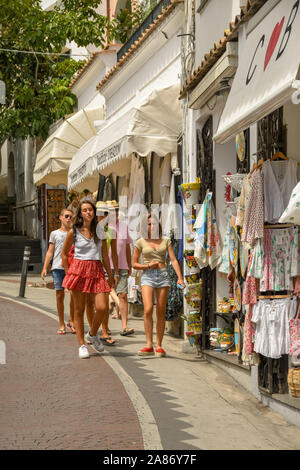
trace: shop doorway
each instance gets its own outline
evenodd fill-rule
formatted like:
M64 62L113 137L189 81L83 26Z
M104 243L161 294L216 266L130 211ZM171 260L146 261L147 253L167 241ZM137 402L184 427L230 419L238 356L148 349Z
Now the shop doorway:
M213 119L211 115L205 123L202 128L197 131L197 175L200 179L200 191L199 204L203 203L207 190L212 191L214 205L215 203L215 171L213 167ZM201 270L202 290L201 312L202 318L202 349L209 349L209 338L210 328L215 326L215 314L216 308L215 304L216 284L216 269L212 270L208 267Z
M266 116L257 123L257 159L263 158L265 161L273 156L276 151L281 151L286 155L286 127L283 122L283 107L278 108L278 109ZM279 393L283 394L288 392L287 380L288 368L288 355L284 355L279 359L274 359L266 357L260 354L260 361L258 367L258 384L260 391L268 394ZM282 292L284 295L286 292Z

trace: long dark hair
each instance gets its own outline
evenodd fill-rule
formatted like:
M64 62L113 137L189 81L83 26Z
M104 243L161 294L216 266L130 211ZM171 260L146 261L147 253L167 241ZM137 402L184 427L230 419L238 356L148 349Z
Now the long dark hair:
M81 208L83 204L90 204L93 208L94 212L94 216L91 223L91 233L96 243L99 240L97 236L96 230L98 221L97 220L96 211L96 207L92 200L88 197L85 197L80 200L75 217L74 226L77 228L81 228L83 225L83 218L81 212Z
M162 227L160 222L158 218L155 214L153 214L150 212L148 212L147 219L147 223L148 223L149 218L152 218L157 221L159 229L159 237L162 238Z

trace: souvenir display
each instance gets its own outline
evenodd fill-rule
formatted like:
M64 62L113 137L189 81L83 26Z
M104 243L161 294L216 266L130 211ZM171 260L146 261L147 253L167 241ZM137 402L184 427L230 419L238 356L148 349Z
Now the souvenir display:
M239 245L240 251L240 268L242 277L245 279L246 275L247 268L248 264L249 250L246 248L244 243L242 242L241 241Z
M236 153L238 158L241 162L244 161L245 157L246 145L245 140L245 136L243 131L236 136Z
M193 250L185 250L184 255L186 263L189 269L190 268L194 268L192 267L198 268L198 265L194 257L194 253Z
M237 355L239 355L241 351L241 334L239 322L238 318L236 318L234 322L234 337L235 351Z
M238 246L238 235L235 227L233 225L230 230L229 250L230 255L230 259L231 263L234 268L237 266L238 262L238 253L239 255Z
M222 313L232 313L235 303L234 298L227 299L229 298L223 298L223 300L217 302L217 312Z
M189 284L194 284L199 282L200 278L200 273L191 273L187 275L185 275L186 282Z
M241 308L241 288L238 279L235 279L234 284L234 289L233 287L234 293L234 297L236 309L237 310L239 311Z
M185 204L191 205L198 204L199 200L200 183L198 182L194 182L192 183L186 183L182 184L179 186L179 190L181 193L185 202Z
M187 330L186 335L189 340L191 346L196 346L196 348L199 344L200 339L200 335L196 333L189 331L188 332Z

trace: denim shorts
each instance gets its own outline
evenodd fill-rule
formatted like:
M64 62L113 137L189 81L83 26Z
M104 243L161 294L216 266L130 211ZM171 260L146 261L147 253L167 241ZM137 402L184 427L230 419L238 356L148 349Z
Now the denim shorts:
M153 288L170 287L169 277L168 276L168 272L166 268L162 268L164 269L152 269L144 271L143 272L141 276L141 286L145 285L150 286Z
M54 289L57 290L64 290L64 287L62 287L62 283L64 279L65 275L65 273L64 269L55 269L51 271L54 283Z

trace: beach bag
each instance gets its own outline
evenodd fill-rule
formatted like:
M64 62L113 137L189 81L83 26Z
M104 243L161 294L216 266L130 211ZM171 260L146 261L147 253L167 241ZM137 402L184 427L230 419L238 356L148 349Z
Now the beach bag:
M295 187L292 192L287 208L284 211L279 220L279 223L291 223L295 224L300 225L300 181Z
M291 368L288 373L288 377L287 381L288 383L291 396L296 397L296 398L300 397L300 368Z

